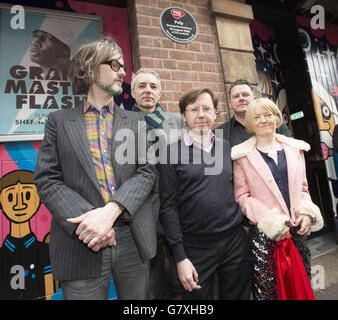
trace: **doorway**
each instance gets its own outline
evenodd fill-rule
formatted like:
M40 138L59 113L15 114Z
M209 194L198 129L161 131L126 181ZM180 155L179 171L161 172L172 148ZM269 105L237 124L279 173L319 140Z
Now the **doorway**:
M295 138L303 140L310 144L311 148L310 152L305 152L305 158L307 170L308 186L310 194L314 203L320 208L324 221L324 228L319 232L314 233L313 237L329 232L334 231L334 209L332 205L330 189L325 164L322 155L318 126L311 91L311 83L304 54L301 45L296 20L296 16L266 8L257 6L253 6L254 16L256 19L273 30L276 36L276 40L278 45L278 53L281 66L289 110L290 115L298 113L298 118L294 120L288 119L292 128L292 133Z

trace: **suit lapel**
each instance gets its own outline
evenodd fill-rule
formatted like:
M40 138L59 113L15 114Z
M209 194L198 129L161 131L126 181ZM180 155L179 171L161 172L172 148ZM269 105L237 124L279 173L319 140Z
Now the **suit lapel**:
M279 189L276 183L269 167L266 163L265 161L256 149L255 149L247 155L247 157L249 161L258 174L262 179L276 199L285 213L288 213L289 211L287 207Z
M121 181L120 176L121 170L119 170L118 165L120 163L124 163L124 152L119 152L125 150L125 149L116 152L117 148L123 144L127 143L130 132L130 124L124 110L123 110L115 104L114 107L114 122L113 120L112 145L111 152L112 166L114 171L114 175L117 183L119 186ZM125 145L126 149L128 147ZM123 131L119 131L123 129Z
M73 109L69 118L64 124L67 133L76 155L82 166L84 170L88 175L97 190L101 193L96 174L92 158L90 152L90 148L85 127L85 125L81 107L77 107Z

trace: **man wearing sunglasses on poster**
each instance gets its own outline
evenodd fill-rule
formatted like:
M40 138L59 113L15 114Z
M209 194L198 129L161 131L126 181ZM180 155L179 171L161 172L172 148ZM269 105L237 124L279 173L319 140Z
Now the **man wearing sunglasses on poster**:
M66 79L70 61L71 51L69 46L64 42L57 37L57 30L52 33L41 30L34 30L33 33L33 38L29 48L30 57L31 61L39 65L42 71L42 74L46 80L53 80Z
M126 72L120 47L110 39L103 39L82 46L74 55L71 61L69 72L75 94L89 94L85 105L50 113L45 128L45 135L40 147L36 165L35 182L40 197L53 216L51 227L50 256L54 279L60 280L64 299L107 299L111 275L112 273L118 299L147 299L149 261L156 254L156 227L151 210L152 206L149 194L155 181L154 167L147 162L137 149L137 141L145 141L145 137L139 137L138 122L143 120L139 113L123 110L114 103L114 97L122 93L122 85ZM122 148L127 145L135 151L132 155L128 154L127 163Z

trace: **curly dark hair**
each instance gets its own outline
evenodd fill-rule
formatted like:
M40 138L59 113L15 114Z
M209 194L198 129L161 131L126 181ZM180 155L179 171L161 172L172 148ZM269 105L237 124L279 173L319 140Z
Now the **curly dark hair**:
M121 48L118 45L113 39L109 37L104 38L87 44L82 45L79 49L74 55L70 63L69 73L69 77L71 80L74 94L87 94L90 86L93 84L96 79L98 71L98 66L102 63L110 59L114 55L118 53L123 56Z

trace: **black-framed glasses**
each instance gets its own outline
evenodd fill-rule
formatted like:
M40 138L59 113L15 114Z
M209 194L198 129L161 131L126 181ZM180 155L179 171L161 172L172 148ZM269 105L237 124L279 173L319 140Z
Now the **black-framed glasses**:
M113 59L114 60L107 61L100 64L105 64L109 65L112 70L116 72L117 72L122 68L125 74L126 72L127 74L127 69L125 65L119 63L117 60Z

